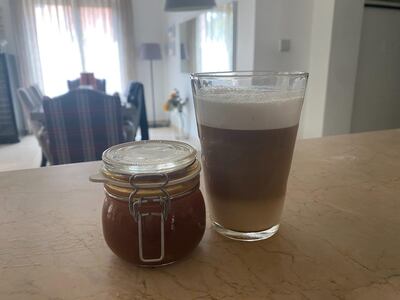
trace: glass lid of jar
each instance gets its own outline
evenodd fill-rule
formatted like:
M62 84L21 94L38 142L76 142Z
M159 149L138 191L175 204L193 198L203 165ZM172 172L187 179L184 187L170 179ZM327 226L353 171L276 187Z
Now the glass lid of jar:
M177 141L157 140L151 140L147 141L140 141L121 144L114 146L104 151L102 158L104 164L104 168L109 172L121 174L135 174L168 173L182 169L192 164L196 158L196 150L191 146L185 143Z

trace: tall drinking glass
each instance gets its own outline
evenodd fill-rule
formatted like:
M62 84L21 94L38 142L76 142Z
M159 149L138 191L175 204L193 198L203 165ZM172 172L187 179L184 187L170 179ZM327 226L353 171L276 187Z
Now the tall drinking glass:
M218 232L230 238L241 240L259 240L268 238L275 234L278 230L286 192L286 188L299 122L308 77L308 73L296 72L292 73L280 72L224 72L220 73L199 73L191 75L199 137L201 142L202 158L207 199L211 212L212 223Z

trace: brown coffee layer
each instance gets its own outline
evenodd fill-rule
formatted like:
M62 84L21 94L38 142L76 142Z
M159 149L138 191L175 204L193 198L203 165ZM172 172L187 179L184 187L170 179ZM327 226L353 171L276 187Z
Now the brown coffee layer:
M235 130L214 128L201 125L199 129L202 148L202 158L208 202L211 207L211 212L213 220L228 229L245 232L265 230L279 223L285 197L287 180L290 169L294 146L298 129L298 125L292 127L269 130Z

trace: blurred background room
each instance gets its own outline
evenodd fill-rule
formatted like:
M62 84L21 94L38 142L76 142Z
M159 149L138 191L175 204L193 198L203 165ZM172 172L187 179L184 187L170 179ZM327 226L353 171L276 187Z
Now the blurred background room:
M128 141L154 139L175 139L187 141L198 148L197 132L189 74L195 72L246 70L304 71L311 73L298 135L300 139L394 128L400 128L400 1L344 0L216 0L165 0L0 0L0 171L14 170L100 159L102 151L114 144Z

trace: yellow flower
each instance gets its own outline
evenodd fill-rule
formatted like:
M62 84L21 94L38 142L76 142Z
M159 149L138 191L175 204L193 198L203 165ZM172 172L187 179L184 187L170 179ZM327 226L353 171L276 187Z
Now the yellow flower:
M166 112L170 111L169 110L169 103L167 102L163 104L163 110Z

